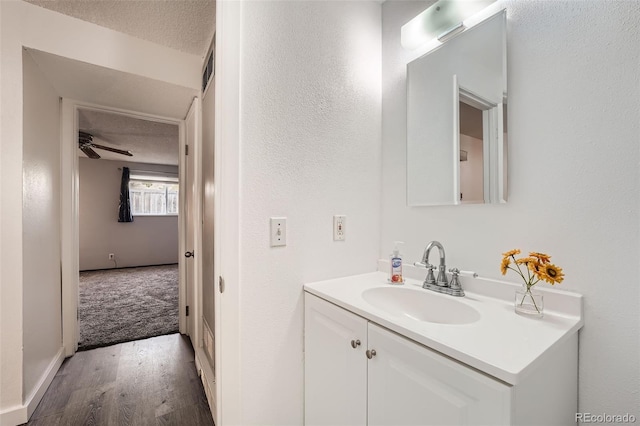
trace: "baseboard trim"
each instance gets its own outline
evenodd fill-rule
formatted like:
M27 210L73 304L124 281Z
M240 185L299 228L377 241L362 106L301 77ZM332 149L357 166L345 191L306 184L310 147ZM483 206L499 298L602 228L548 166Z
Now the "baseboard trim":
M19 405L21 406L16 406L7 410L0 412L0 426L13 426L20 425L28 421L27 407L23 405Z
M30 418L53 380L61 365L65 358L64 347L60 347L57 353L52 360L36 386L34 389L26 399L25 404L27 411L27 418Z
M64 353L64 347L61 346L33 390L25 400L23 404L0 412L0 426L14 426L26 423L33 413L50 385L65 358Z
M179 265L178 263L174 262L170 263L164 263L158 264L125 266L119 267L109 267L105 268L91 269L79 270L79 272L93 272L113 270L129 269L138 268L151 267L158 266L162 266Z
M218 424L218 420L216 414L217 411L216 406L217 403L216 398L216 386L213 371L210 365L206 354L202 347L195 348L195 361L196 367L201 378L212 416L215 424Z

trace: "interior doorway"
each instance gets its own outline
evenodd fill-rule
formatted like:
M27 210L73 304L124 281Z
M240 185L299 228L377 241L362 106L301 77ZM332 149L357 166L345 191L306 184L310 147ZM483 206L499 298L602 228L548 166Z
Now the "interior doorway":
M106 110L80 107L77 111L78 116L79 194L79 296L78 304L79 351L134 340L179 332L179 270L178 266L179 232L179 125Z
M177 168L180 192L184 194L193 183L189 183L183 158L188 136L185 130L185 121L136 112L115 109L68 100L63 100L63 133L62 146L63 170L68 169L69 181L65 189L65 180L63 175L63 209L68 208L69 215L63 215L66 226L66 233L63 229L63 249L66 255L63 259L63 340L67 357L77 351L80 334L77 320L80 259L80 189L79 179L81 168L80 162L96 161L79 158L77 136L80 130L79 117L81 111L89 110L122 115L132 118L177 126L178 130L178 164ZM193 280L187 281L185 257L180 255L186 251L187 224L194 221L186 218L187 212L195 210L186 208L186 197L178 197L179 210L186 213L177 217L178 243L173 252L179 266L178 314L179 332L190 335L194 341L195 326L189 329L187 315L188 295L197 293L193 289L197 283ZM140 163L132 176L137 179L144 177L142 167L146 168L147 178L154 175L149 164ZM103 256L105 260L116 265L119 259L114 251L107 250ZM161 180L160 171L155 168L155 180ZM72 203L65 203L64 192ZM126 166L121 165L118 176ZM127 225L121 222L114 225ZM195 131L190 135L195 138ZM196 230L191 228L192 235ZM112 210L118 210L115 205ZM114 258L110 258L112 253Z

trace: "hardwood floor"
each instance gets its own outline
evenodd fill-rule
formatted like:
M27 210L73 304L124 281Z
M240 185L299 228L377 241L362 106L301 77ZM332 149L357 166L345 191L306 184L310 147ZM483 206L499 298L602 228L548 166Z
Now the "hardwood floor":
M80 352L65 360L27 425L119 425L214 425L200 379L196 372L193 349L188 337L177 334L172 334Z

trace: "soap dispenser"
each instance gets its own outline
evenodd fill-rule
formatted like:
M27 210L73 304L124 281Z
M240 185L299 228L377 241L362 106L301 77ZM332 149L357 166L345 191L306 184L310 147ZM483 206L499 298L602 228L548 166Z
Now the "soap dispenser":
M404 243L400 241L394 241L394 248L392 253L390 256L390 276L389 281L393 284L404 284L404 281L402 273L402 257L399 251L399 245Z

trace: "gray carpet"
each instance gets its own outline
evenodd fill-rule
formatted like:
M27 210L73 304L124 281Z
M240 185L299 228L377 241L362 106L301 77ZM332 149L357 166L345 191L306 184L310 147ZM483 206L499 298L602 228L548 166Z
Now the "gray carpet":
M80 333L79 350L83 350L177 332L178 328L178 265L167 265L80 272L79 299L78 314Z

